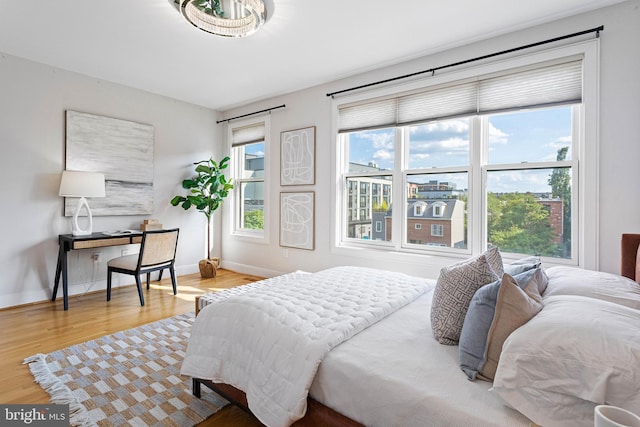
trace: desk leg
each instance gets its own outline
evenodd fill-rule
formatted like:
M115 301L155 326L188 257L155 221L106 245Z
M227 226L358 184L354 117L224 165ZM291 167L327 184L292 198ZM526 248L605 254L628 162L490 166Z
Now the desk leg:
M55 301L57 296L58 288L61 276L62 276L63 292L64 306L64 310L68 310L68 285L67 252L62 244L60 244L56 272L52 297L52 301Z
M63 250L62 246L60 246L58 256L55 277L54 282L54 286L51 301L55 301L57 296L57 293L61 275L62 257Z
M62 278L63 290L64 306L64 310L68 310L68 268L67 251L62 248L61 257L61 268Z

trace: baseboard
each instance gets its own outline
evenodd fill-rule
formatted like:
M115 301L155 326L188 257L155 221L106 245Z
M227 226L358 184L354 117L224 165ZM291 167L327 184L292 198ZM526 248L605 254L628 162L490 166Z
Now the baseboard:
M249 265L238 263L226 261L222 258L221 268L233 271L238 273L268 278L278 276L286 273L283 272L261 268Z

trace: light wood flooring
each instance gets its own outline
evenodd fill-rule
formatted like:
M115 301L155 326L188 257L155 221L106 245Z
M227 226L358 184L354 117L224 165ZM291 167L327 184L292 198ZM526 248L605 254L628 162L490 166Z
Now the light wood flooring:
M106 290L70 297L68 311L64 311L61 295L56 302L44 302L0 310L0 323L2 331L0 338L0 404L43 404L49 402L49 395L36 384L23 359L37 353L48 353L75 344L172 316L195 310L195 297L209 292L245 284L262 278L240 274L221 269L214 279L201 279L198 273L178 277L178 295L173 295L170 279L166 278L159 282L151 282L151 289L145 291L145 306L141 308L135 286L118 287L112 290L111 302L106 302ZM241 410L229 405L199 425L202 426L231 427L245 427L262 426L255 418Z

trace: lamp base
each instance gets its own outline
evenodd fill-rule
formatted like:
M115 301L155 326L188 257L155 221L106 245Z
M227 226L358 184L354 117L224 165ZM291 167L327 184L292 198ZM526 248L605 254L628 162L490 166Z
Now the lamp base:
M92 234L92 214L87 201L85 197L81 197L78 202L75 214L73 218L72 227L72 234L75 236L83 236ZM78 223L78 219L80 212L83 207L86 209L88 221L87 228L83 230Z

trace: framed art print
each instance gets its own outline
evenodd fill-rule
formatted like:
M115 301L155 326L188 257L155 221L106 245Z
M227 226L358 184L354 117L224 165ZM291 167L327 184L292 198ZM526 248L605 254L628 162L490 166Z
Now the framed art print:
M311 250L314 250L314 206L315 192L280 192L280 246Z
M92 216L129 215L144 215L153 213L154 147L154 128L149 125L119 119L67 110L66 115L66 134L65 169L72 170L104 173L105 177L106 197L91 199ZM65 197L64 216L72 216L75 210L77 199Z
M280 184L283 186L300 185L315 185L315 126L310 127L281 132L281 175Z

